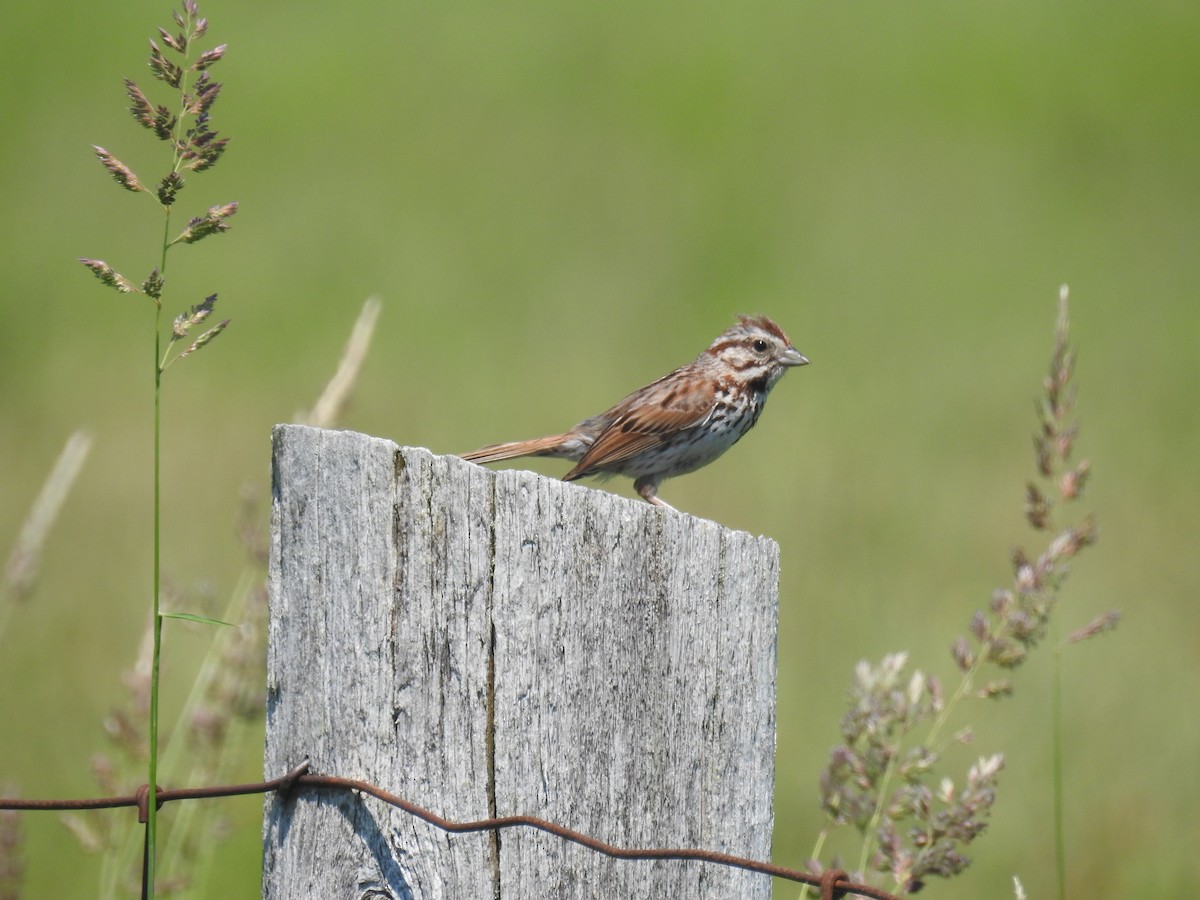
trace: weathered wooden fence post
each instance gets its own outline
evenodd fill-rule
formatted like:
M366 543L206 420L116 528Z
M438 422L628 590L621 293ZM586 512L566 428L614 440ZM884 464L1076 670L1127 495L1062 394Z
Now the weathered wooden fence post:
M499 472L358 434L279 425L274 432L266 775L273 778L308 757L313 772L368 780L452 819L514 814L541 816L624 847L704 847L767 860L772 848L778 550L773 542L607 493L516 471ZM770 898L768 877L696 861L619 861L529 828L452 836L370 797L303 789L266 802L264 897L297 900L317 897L474 898L512 897Z

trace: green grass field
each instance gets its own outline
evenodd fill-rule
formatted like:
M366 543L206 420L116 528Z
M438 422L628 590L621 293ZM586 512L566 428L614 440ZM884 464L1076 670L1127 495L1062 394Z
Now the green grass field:
M1190 896L1200 890L1197 755L1200 745L1196 538L1200 306L1200 5L1164 0L1125 7L1088 4L700 3L241 4L201 0L211 43L231 45L215 76L226 84L213 123L233 141L220 167L194 178L179 200L183 218L230 199L242 203L231 232L172 256L169 315L215 291L233 326L203 354L169 371L164 394L164 573L179 589L227 597L243 567L233 525L244 485L268 495L269 427L308 407L330 375L364 297L379 294L384 312L345 427L448 453L563 429L696 354L741 311L773 316L814 363L783 380L755 432L719 463L663 488L677 508L779 540L782 558L776 862L802 867L821 824L816 779L833 743L854 663L907 649L915 666L950 679L949 643L1008 578L1009 547L1031 541L1020 512L1032 461L1033 404L1049 357L1059 284L1070 284L1083 454L1094 462L1086 508L1097 512L1102 539L1079 560L1060 607L1063 633L1114 607L1125 614L1117 633L1065 651L1066 815L1070 897ZM7 10L3 33L0 289L0 552L5 552L64 439L79 425L92 429L96 444L48 547L39 592L13 614L0 648L0 777L30 798L94 794L87 767L146 622L150 588L151 325L150 301L103 289L74 259L102 257L139 281L156 262L157 206L114 187L89 150L99 143L148 176L160 174L163 150L127 116L120 78L145 75L145 40L172 8L140 0L103 12L22 2ZM976 863L958 880L932 883L921 896L1009 898L1017 874L1032 899L1054 896L1049 648L1018 672L1014 699L964 710L978 737L957 765L1001 749L1008 760L991 829L969 849ZM91 896L98 868L50 814L26 815L27 896ZM212 895L258 893L259 801L227 801L237 829L221 850ZM183 700L209 633L167 623L164 720ZM244 760L246 779L261 772L257 750Z

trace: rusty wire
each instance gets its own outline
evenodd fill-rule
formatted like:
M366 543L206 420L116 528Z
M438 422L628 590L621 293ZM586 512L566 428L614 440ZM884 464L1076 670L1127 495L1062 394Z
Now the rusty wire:
M899 900L895 896L878 888L850 881L847 872L832 868L820 876L770 863L716 851L691 848L622 848L550 821L533 816L515 815L461 822L450 820L369 782L335 776L308 774L309 763L305 761L281 777L261 782L198 788L156 790L157 805L172 801L224 797L278 791L285 796L300 788L351 790L374 797L449 833L469 833L523 826L543 831L613 858L633 860L694 860L761 873L821 888L821 900L830 900L850 894L881 900ZM30 800L0 797L0 810L74 810L137 807L139 823L146 822L149 793L148 785L142 785L134 795L71 800Z

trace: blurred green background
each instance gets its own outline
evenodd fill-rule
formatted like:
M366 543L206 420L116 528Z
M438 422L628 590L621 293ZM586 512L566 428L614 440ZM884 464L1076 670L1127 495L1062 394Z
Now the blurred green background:
M226 597L243 567L233 524L244 484L266 493L270 427L309 406L332 371L363 298L378 293L386 305L346 426L446 453L562 429L695 355L741 311L771 314L814 364L785 378L757 430L718 464L665 486L664 497L683 510L779 540L782 558L776 862L802 867L821 823L815 779L833 743L854 662L908 649L915 666L951 679L948 645L1008 575L1008 548L1031 541L1021 515L1036 397L1049 354L1059 284L1070 284L1084 454L1096 471L1085 505L1099 514L1101 544L1079 560L1060 609L1063 632L1115 607L1126 615L1117 633L1065 652L1067 850L1072 897L1186 896L1200 890L1197 568L1197 354L1200 330L1200 4L781 2L330 4L203 0L211 44L229 42L214 125L234 140L220 167L192 179L179 202L182 217L231 198L242 202L231 233L173 255L167 304L170 315L215 290L232 328L201 355L168 372L164 410L164 569L173 584ZM153 264L160 223L152 201L117 190L90 153L103 144L149 179L162 173L162 147L127 117L120 77L145 75L145 38L171 19L166 4L141 0L109 7L9 4L3 33L0 295L0 547L7 547L66 436L85 424L96 444L48 548L40 592L17 611L0 646L0 776L36 798L94 794L87 767L146 620L150 565L150 303L102 288L74 259L99 256L139 281ZM1015 699L963 710L979 736L955 766L1000 749L1009 757L994 818L964 877L931 884L923 896L1010 898L1015 874L1034 898L1053 893L1048 648L1019 671ZM49 815L27 816L28 896L90 896L98 867ZM258 893L258 799L226 801L239 826L222 851L212 890L236 897ZM180 703L203 651L206 632L168 625L166 703ZM257 751L243 765L247 779L259 774Z

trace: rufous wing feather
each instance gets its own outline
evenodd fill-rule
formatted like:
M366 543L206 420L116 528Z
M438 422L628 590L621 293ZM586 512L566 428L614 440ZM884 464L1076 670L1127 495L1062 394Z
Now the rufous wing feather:
M678 438L681 432L700 425L712 412L715 402L715 386L712 382L698 383L686 390L667 389L663 383L672 378L673 373L634 393L606 415L612 417L611 423L595 440L576 466L563 477L569 481L584 477L636 456L646 450Z

